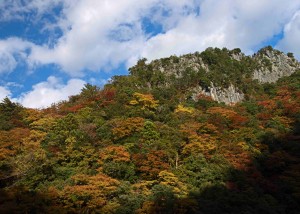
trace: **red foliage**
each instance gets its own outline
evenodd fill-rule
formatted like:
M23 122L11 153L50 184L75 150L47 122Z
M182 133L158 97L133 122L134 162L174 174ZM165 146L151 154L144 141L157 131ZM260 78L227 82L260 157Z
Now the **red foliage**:
M275 101L273 100L262 100L264 101L260 101L259 100L258 105L263 107L265 109L270 111L271 110L277 109L276 108L277 106Z
M102 90L94 100L99 102L99 106L104 107L102 106L106 106L112 103L114 100L116 93L116 89L112 88L109 88Z
M229 152L225 154L224 155L227 160L231 163L234 168L239 170L246 171L247 171L252 163L251 157L248 153L244 151L245 152L237 153L238 154L230 152Z
M85 106L83 104L79 104L77 105L72 106L68 108L67 107L65 111L74 113L77 112Z
M257 118L264 121L271 119L273 116L273 115L267 112L262 112L257 114Z
M147 154L137 154L133 155L133 160L138 169L138 171L142 173L141 174L142 178L147 179L156 179L160 171L166 170L170 167L168 163L167 164L168 158L165 152L166 151L160 150L156 150L158 151L151 151Z
M226 188L230 190L237 191L238 191L238 186L236 185L237 184L231 181L227 181L225 184Z
M202 94L198 94L196 98L196 100L202 100L209 101L213 101L212 97L210 96L209 96Z
M75 103L61 103L58 108L59 108L59 111L64 114L71 113L75 113L79 111L79 110L88 106L95 105L95 104L99 107L103 107L108 105L112 103L114 100L116 94L116 90L113 88L107 88L109 89L105 89L99 92L95 95L87 99L86 97L82 97L76 100ZM69 105L71 104L72 106Z
M244 116L237 114L236 114L234 115L230 118L232 122L231 126L234 128L238 128L244 125L245 125L245 124L248 120L249 119Z

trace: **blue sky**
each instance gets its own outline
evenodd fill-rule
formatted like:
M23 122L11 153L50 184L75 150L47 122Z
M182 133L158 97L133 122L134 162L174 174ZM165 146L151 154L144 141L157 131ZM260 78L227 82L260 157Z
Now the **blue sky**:
M0 0L0 100L7 96L13 100L27 107L42 108L64 99L71 95L79 93L85 82L102 86L111 76L127 74L129 67L135 64L138 59L145 57L149 60L174 55L180 55L197 51L202 51L209 47L226 47L230 49L239 47L248 55L267 45L271 45L284 52L293 52L298 59L300 58L300 0L253 0L249 1L235 0L86 0Z

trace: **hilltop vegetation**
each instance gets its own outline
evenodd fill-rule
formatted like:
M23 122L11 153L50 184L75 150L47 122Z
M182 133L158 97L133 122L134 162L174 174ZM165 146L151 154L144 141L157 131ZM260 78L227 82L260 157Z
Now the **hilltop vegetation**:
M287 60L295 69L290 76L283 75L276 83L261 82L253 77L255 71L269 72L281 66L273 64L273 58L283 54L267 47L253 57L243 55L239 49L230 50L208 49L204 52L187 55L180 57L173 56L148 63L143 59L130 69L130 76L114 76L111 81L102 88L88 84L82 89L81 93L45 109L28 109L5 98L0 104L0 213L7 213L196 213L297 213L300 208L300 74L297 62L290 53ZM226 105L222 102L218 102L206 94L212 86L225 89L232 85L244 95L244 99L234 104ZM264 57L272 51L272 57ZM194 90L200 86L203 91Z

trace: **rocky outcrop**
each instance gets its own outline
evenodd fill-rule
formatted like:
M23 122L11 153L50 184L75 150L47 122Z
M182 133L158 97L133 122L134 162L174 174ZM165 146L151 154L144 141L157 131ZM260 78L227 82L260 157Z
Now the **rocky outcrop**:
M170 58L155 60L151 63L153 66L154 70L158 70L164 73L165 75L169 76L174 75L178 78L182 77L183 74L188 68L192 70L198 72L202 67L205 71L209 71L208 66L203 63L203 61L199 55L200 54L194 53L196 54L190 54L184 55L180 57L175 56L171 56Z
M223 88L214 86L212 82L211 85L211 86L205 90L200 86L197 87L193 89L193 93L192 98L196 101L199 94L203 94L204 95L209 96L214 100L218 102L223 102L228 105L233 104L234 104L243 100L245 95L231 84L228 88Z
M145 66L151 71L159 71L167 77L173 77L184 80L188 80L188 78L182 78L191 75L198 76L194 74L198 72L199 84L197 87L193 86L187 90L193 94L193 99L197 100L197 95L202 94L211 97L214 101L223 102L229 104L240 102L244 99L246 91L242 92L238 87L245 89L243 86L245 79L248 83L251 79L257 80L261 83L271 83L276 82L279 78L292 75L295 71L300 70L300 63L294 58L292 54L287 55L269 46L262 49L252 56L247 56L238 49L229 50L227 49L209 48L205 51L201 53L197 52L193 54L187 54L179 57L177 56L172 56L168 58L154 60ZM172 80L175 78L166 78L171 81L165 83L165 86L172 85ZM237 66L238 71L234 71L232 65ZM237 73L228 73L232 71Z
M230 55L232 59L239 61L241 61L245 56L245 54L241 52L237 53L234 53Z
M289 76L293 73L298 69L300 69L300 65L299 62L292 57L290 57L281 52L280 51L268 48L264 48L266 49L262 49L259 53L254 55L253 58L254 59L260 64L259 68L254 70L253 75L253 79L257 79L259 82L264 83L271 83L275 82L280 78L285 76Z

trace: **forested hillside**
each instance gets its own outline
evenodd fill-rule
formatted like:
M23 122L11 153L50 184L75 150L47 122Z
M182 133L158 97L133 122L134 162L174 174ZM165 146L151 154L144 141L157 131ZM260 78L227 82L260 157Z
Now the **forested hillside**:
M203 52L178 57L174 56L147 63L145 59L139 60L136 66L132 67L128 76L116 76L102 88L86 84L79 94L45 109L28 109L6 98L0 104L0 213L117 213L121 214L148 213L299 213L300 205L300 70L299 63L290 52L287 56L267 46L252 56L246 56L237 49L231 50L210 48Z

